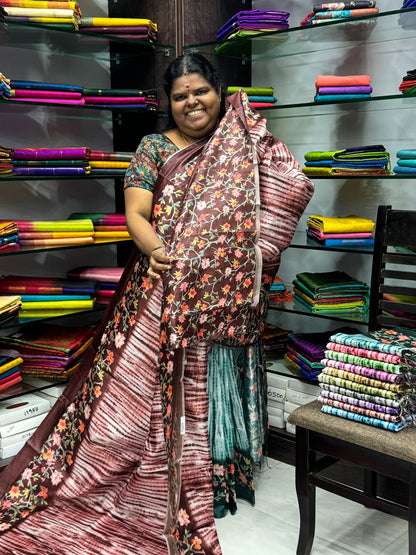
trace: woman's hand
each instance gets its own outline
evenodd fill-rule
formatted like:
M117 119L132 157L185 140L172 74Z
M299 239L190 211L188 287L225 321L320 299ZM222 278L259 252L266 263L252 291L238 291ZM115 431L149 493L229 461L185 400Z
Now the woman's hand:
M149 286L152 287L154 280L160 279L162 273L167 270L171 269L171 263L173 259L165 254L166 247L156 247L151 253L149 257L149 267L147 273L149 280Z

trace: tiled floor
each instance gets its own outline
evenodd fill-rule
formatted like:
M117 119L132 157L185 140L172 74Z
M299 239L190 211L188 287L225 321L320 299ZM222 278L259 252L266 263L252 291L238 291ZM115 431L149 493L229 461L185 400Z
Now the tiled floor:
M220 541L224 555L295 555L298 536L298 509L294 483L295 477L294 467L281 462L269 459L268 466L258 472L256 476L256 503L255 508L243 501L239 501L237 513L216 521ZM312 555L407 555L408 551L406 521L363 506L317 488L316 517L316 527Z

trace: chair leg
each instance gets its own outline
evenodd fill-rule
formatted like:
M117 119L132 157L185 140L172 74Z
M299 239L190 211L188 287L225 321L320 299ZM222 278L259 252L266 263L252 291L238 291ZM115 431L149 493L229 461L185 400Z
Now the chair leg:
M296 488L300 517L300 526L297 550L297 555L307 555L311 552L315 530L315 505L316 499L315 490L315 486L309 484L310 455L309 452L309 431L300 427L296 427Z
M413 555L416 554L416 465L413 464L410 469L409 486L409 500L408 523L408 533L409 551L409 555Z

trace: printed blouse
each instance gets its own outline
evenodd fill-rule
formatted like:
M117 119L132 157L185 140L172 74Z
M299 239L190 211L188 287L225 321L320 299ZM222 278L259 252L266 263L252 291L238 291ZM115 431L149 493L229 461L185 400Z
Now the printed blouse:
M150 134L143 137L135 153L129 166L126 171L124 183L124 188L131 187L138 187L153 192L160 168L164 165L169 156L176 152L178 149L170 139L162 134Z

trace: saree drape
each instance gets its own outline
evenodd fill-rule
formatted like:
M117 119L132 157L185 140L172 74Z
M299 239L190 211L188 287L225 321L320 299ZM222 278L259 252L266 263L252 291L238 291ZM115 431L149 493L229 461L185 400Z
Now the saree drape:
M149 288L146 257L134 250L93 342L76 374L40 427L0 477L0 552L7 554L51 553L58 554L155 555L183 553L221 554L213 517L212 462L208 437L207 354L213 342L221 341L242 347L258 343L267 307L262 292L272 283L283 250L288 246L300 217L312 195L314 187L283 144L267 131L265 119L250 107L244 94L238 93L229 98L230 106L214 135L172 155L162 168L154 193L153 227L175 259L172 269L153 288Z

